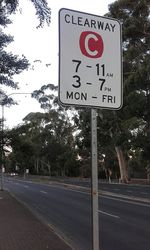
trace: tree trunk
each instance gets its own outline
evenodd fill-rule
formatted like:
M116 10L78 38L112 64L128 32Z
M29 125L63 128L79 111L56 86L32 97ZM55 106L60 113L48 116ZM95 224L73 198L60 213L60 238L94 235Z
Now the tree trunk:
M116 151L119 164L120 172L120 181L123 183L128 183L129 180L127 167L127 163L124 156L123 151L121 147L122 146L115 146L115 149Z
M51 166L49 162L48 162L47 166L48 168L49 176L51 176Z
M147 180L150 181L150 164L148 164L146 168L147 174Z
M36 162L36 174L39 174L39 159L37 159Z

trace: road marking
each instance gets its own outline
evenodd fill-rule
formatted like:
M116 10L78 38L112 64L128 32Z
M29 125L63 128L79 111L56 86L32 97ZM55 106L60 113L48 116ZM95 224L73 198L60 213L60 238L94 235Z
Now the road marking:
M142 203L144 201L141 201L141 203L135 200L134 202L134 197L132 201L128 200L127 199L129 198L123 199L125 198L120 198L110 197L103 195L100 196L107 199L109 199L116 200L122 202L130 204L142 206L146 207L150 207L150 204Z
M47 194L47 192L42 190L39 192L46 194Z
M133 191L129 190L126 191L129 193L133 193Z
M29 188L29 186L25 185L24 186L25 188Z
M0 199L3 199L1 196Z
M71 188L69 189L67 189L67 191L75 192L84 194L89 195L90 195L90 194L89 190L82 191L78 190L75 190ZM64 188L65 187L61 187L63 190ZM54 186L52 187L56 187L56 188L58 187ZM65 188L66 190L66 186Z
M108 192L104 191L101 191L101 194L99 191L99 197L104 197L102 198L116 200L122 202L131 204L136 205L147 207L150 207L150 204L145 204L149 201L143 200L139 198L128 196L124 197L124 194L123 197L120 193L120 199L119 197L118 199L118 194L114 194L117 195L116 199L114 195L113 193ZM85 191L76 190L72 188L66 190L68 190L68 191L80 193L87 195L91 195L90 193L90 189L88 188L87 187ZM56 186L50 185L56 188L59 188ZM67 188L61 186L62 189ZM113 196L111 196L112 194L113 194ZM106 195L105 192L107 193ZM47 184L46 186L48 186ZM102 193L104 192L104 194ZM60 189L60 186L59 187ZM143 202L145 203L142 203Z
M146 192L140 192L140 194L148 195L148 193Z
M98 210L98 212L109 216L112 217L119 219L121 218L119 216L108 213L101 210Z

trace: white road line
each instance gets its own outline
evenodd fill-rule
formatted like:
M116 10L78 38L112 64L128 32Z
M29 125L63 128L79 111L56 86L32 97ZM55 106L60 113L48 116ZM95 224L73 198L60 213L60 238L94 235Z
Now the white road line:
M82 194L90 195L90 193L88 189L88 193L86 189L85 191L75 190L74 189L67 189L68 191L77 192L77 193L82 193ZM64 189L64 187L61 187L62 189ZM54 186L53 186L54 187ZM66 188L65 188L66 189Z
M39 192L42 193L47 194L47 192L42 190Z
M119 216L108 213L101 210L98 210L98 212L106 215L109 216L119 219L121 218Z
M120 198L110 197L103 195L100 196L107 199L109 199L114 200L126 203L136 205L147 207L150 207L150 204L144 203L143 204L141 200L141 203L136 200L135 201L133 197L132 201L130 200L123 200L123 197L122 199Z
M25 185L24 186L25 188L29 188L29 186Z

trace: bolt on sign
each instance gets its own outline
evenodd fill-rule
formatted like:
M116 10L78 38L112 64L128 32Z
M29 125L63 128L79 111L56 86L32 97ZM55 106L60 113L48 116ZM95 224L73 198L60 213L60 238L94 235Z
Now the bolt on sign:
M60 9L59 14L59 99L62 105L87 106L96 108L119 109L122 105L122 65L121 32L121 25L118 20L103 17L67 9Z

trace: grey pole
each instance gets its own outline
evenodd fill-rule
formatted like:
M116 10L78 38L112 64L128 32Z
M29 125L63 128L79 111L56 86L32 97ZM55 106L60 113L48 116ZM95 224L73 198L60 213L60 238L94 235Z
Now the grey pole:
M4 106L2 102L2 119L1 123L2 121L1 130L1 134L2 132L1 137L1 191L3 191L3 175L4 161L4 144L3 146L4 142L4 134L3 136L4 130Z
M92 242L93 250L99 250L99 224L98 205L98 171L97 152L97 114L95 109L91 109L91 145L92 163L92 181L91 190L92 208Z

